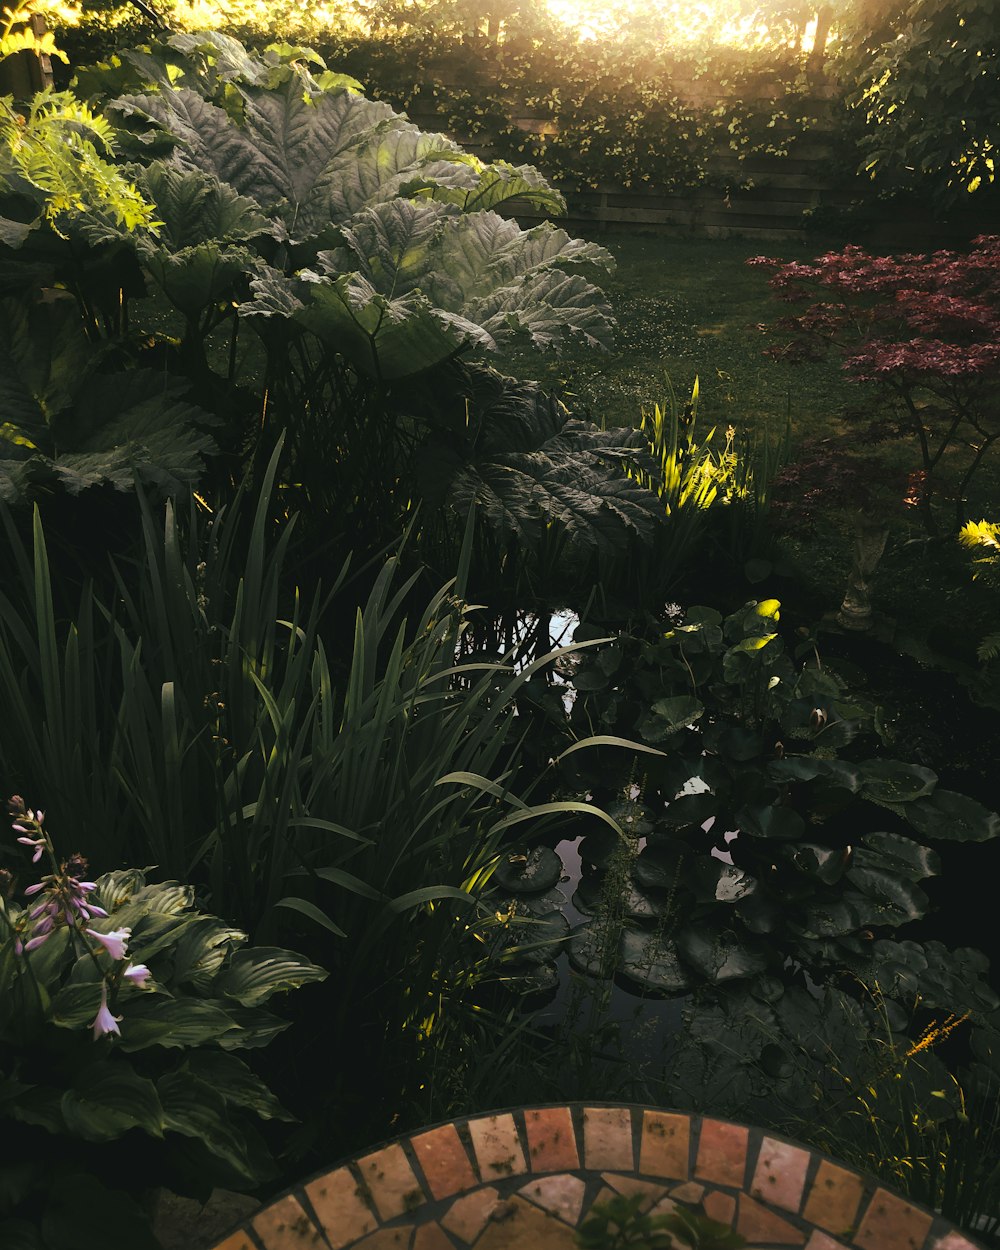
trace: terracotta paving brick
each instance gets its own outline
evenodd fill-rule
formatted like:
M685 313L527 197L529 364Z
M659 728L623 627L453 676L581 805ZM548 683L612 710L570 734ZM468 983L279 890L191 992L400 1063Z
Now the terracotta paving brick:
M289 1194L255 1215L251 1222L254 1232L267 1250L327 1250L324 1236L306 1213L301 1204L293 1194Z
M933 1244L933 1250L977 1250L973 1243L956 1231L952 1231L946 1235L936 1240Z
M413 1232L412 1226L407 1226L379 1230L357 1243L351 1250L409 1250Z
M245 1232L239 1231L232 1234L223 1241L217 1244L214 1250L257 1250L256 1246L252 1243L248 1235Z
M760 1147L757 1164L750 1188L750 1193L773 1206L778 1206L791 1212L797 1212L800 1207L805 1186L805 1180L811 1156L808 1151L765 1136Z
M581 1178L568 1174L548 1176L531 1181L518 1191L520 1195L533 1202L544 1210L565 1220L575 1227L581 1215L587 1185Z
M453 1124L446 1124L436 1129L411 1137L410 1142L426 1178L433 1197L439 1199L474 1187L479 1183L464 1146Z
M644 1174L670 1178L685 1179L689 1174L690 1120L688 1116L648 1110L644 1110L643 1117L639 1171Z
M744 1181L749 1130L741 1126L706 1118L702 1124L695 1172L698 1177L735 1188L742 1188Z
M338 1250L376 1228L378 1221L362 1196L358 1181L347 1167L341 1167L303 1187L333 1250Z
M535 1172L560 1171L580 1167L574 1128L570 1109L566 1107L526 1110L524 1118L531 1168Z
M864 1190L864 1182L858 1174L823 1160L815 1177L802 1213L806 1220L835 1235L849 1238L856 1225L858 1209Z
M873 1195L854 1240L864 1250L920 1250L933 1223L933 1217L880 1187Z
M474 1242L502 1201L499 1193L494 1187L483 1187L455 1200L440 1221L443 1227L468 1244Z
M619 1193L627 1197L642 1195L644 1199L639 1209L644 1212L649 1210L655 1202L666 1196L667 1191L665 1187L628 1175L617 1175L613 1173L602 1173L602 1179Z
M715 1190L708 1193L703 1200L703 1209L710 1218L724 1224L732 1224L736 1209L736 1199L731 1195Z
M657 1202L652 1208L650 1214L657 1216L671 1213L677 1209L678 1205L673 1199L666 1197Z
M412 1250L454 1250L454 1243L435 1220L417 1227Z
M515 1196L489 1223L477 1242L474 1250L576 1250L576 1231L561 1220L545 1213L533 1204Z
M382 1221L386 1221L418 1207L426 1201L426 1196L399 1144L392 1144L358 1160L356 1166Z
M680 1202L695 1205L701 1202L705 1192L705 1187L694 1182L688 1182L670 1189L670 1196Z
M750 1242L783 1245L803 1245L806 1240L806 1233L745 1194L741 1194L738 1201L739 1212L736 1228Z
M635 1167L631 1112L627 1107L597 1108L588 1107L583 1110L584 1156L585 1166L590 1170L601 1170L632 1171Z
M473 1144L480 1174L484 1181L525 1173L527 1166L512 1114L501 1114L476 1119L468 1121L468 1128Z
M843 1243L818 1230L814 1230L812 1233L806 1246L806 1250L847 1250Z

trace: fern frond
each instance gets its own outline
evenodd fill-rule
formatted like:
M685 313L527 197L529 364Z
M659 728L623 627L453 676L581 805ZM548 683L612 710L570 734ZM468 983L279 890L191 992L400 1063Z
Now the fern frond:
M985 636L981 641L977 649L977 656L982 664L1000 657L1000 631Z
M978 522L968 521L959 532L958 537L963 546L970 548L986 548L994 552L1000 553L1000 524L982 520Z
M33 98L26 117L15 110L9 99L0 99L0 174L16 172L44 195L42 214L58 234L63 234L62 224L65 217L91 218L94 224L111 224L129 231L145 228L155 233L154 208L106 157L114 152L114 132L109 123L69 92L42 91Z

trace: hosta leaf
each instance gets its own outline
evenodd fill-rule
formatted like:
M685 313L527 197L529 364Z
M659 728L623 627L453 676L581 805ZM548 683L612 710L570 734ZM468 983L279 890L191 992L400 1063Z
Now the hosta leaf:
M60 1106L69 1132L85 1140L94 1142L115 1140L134 1128L139 1128L155 1137L162 1136L163 1114L153 1081L140 1076L124 1063L102 1062L90 1065L76 1076L73 1088L65 1092Z
M236 951L228 968L216 986L216 990L248 1007L254 1007L264 1002L275 992L289 990L308 983L326 979L328 973L296 953L279 948L253 947Z
M174 1047L183 1049L213 1043L222 1044L227 1034L238 1032L239 1027L231 1014L212 1002L195 1000L189 997L182 1000L164 998L160 995L147 993L128 1000L122 1006L121 1039L116 1043L121 1050L129 1052L153 1046Z
M192 1072L196 1078L212 1086L227 1103L251 1111L265 1119L292 1121L296 1118L285 1110L263 1082L239 1059L225 1052L209 1050L199 1050L189 1055L185 1063L185 1069Z
M171 950L172 966L171 984L189 983L203 991L208 991L226 959L236 945L242 945L247 935L210 916L199 915L191 918L181 931L181 935Z
M210 1084L197 1078L189 1070L168 1073L158 1079L157 1088L163 1110L163 1122L165 1129L188 1137L197 1138L210 1152L226 1162L231 1168L251 1182L256 1179L256 1172L249 1154L246 1138L227 1116L225 1100Z
M968 796L947 790L937 789L929 796L920 798L906 807L904 814L911 825L922 835L942 840L959 841L987 841L1000 835L1000 816Z

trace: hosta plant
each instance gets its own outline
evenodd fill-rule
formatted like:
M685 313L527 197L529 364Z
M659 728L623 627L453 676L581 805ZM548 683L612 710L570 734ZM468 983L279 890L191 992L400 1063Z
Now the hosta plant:
M0 910L0 1108L6 1141L16 1147L5 1159L0 1207L0 1240L6 1246L67 1250L107 1244L156 1249L139 1197L162 1184L203 1197L215 1185L249 1189L275 1174L271 1155L257 1122L292 1119L236 1052L265 1046L286 1024L265 1007L273 994L325 978L326 972L286 949L246 946L246 934L195 908L192 888L173 882L150 884L140 869L117 871L87 881L87 862L77 853L62 859L44 825L44 816L15 795L8 803L18 841L28 848L42 878L25 887L22 874L5 870Z

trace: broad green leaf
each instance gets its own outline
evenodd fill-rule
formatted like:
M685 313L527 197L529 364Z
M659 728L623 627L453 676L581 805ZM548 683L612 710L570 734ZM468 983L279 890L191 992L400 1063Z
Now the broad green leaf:
M861 765L862 781L861 794L866 798L876 803L891 804L910 803L931 793L937 783L937 775L927 768L894 760L868 760Z
M292 1121L296 1118L285 1110L263 1082L258 1078L242 1060L222 1051L200 1050L190 1053L185 1062L185 1068L193 1073L195 1077L211 1086L227 1103L253 1112L263 1118L285 1121Z
M479 176L469 187L440 184L431 191L433 199L455 204L465 213L491 210L514 198L533 205L557 217L566 211L565 199L559 192L552 188L537 170L529 166L515 166L503 161L498 161L486 166L477 163Z
M251 1183L256 1180L256 1173L248 1151L246 1138L227 1116L225 1100L210 1084L196 1077L188 1070L164 1074L157 1082L157 1089L163 1110L163 1123L166 1130L197 1139L211 1152Z
M768 962L766 955L758 948L740 939L732 932L718 932L706 926L686 926L676 937L677 948L685 961L710 983L718 983L751 976L767 970Z
M191 998L167 999L158 994L141 994L122 1003L121 1037L115 1044L123 1051L130 1052L154 1046L185 1049L211 1043L222 1043L226 1035L239 1031L234 1016L215 1003Z
M695 696L681 695L657 700L652 704L652 712L659 721L663 723L665 732L669 733L692 724L704 714L704 706Z
M926 913L929 901L926 894L914 884L887 870L857 863L848 870L847 877L853 886L873 900L880 918L873 923L897 925L921 918Z
M863 846L856 848L854 855L855 861L860 865L879 868L893 872L912 881L917 881L936 875L940 872L940 859L936 852L900 834L893 832L871 832L861 838Z
M246 947L234 953L227 969L215 986L216 991L236 1000L246 1007L254 1007L266 1002L274 993L293 989L305 984L326 979L328 973L303 957L285 949L264 947Z
M691 987L691 978L678 957L677 949L674 943L655 931L651 933L627 929L621 935L618 967L620 972L647 991L663 993L678 993Z
M95 1142L115 1140L136 1127L155 1137L162 1136L163 1118L155 1086L152 1081L138 1075L127 1063L107 1061L91 1064L77 1075L73 1087L62 1096L61 1110L69 1132L83 1140Z
M907 805L904 814L909 823L922 835L936 839L954 841L985 841L1000 836L1000 816L968 796L947 790L935 789L933 793Z
M215 978L235 946L242 945L247 935L210 916L199 915L190 919L180 931L180 936L171 949L171 984L190 984L205 993L211 989Z
M153 203L160 226L156 241L166 250L176 252L208 243L220 244L242 242L272 231L272 224L261 214L255 201L240 195L230 186L200 170L184 170L160 160L144 170L138 184L146 197Z

